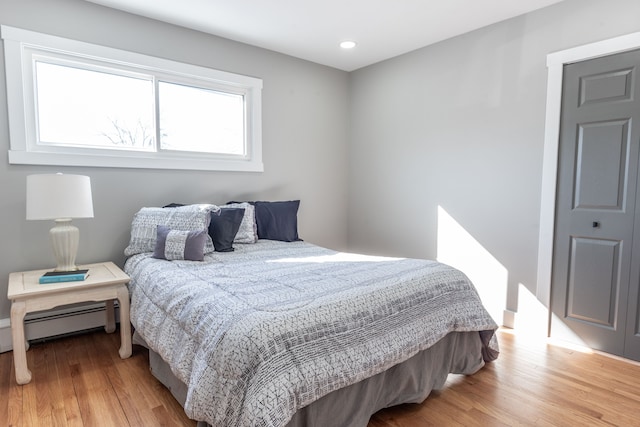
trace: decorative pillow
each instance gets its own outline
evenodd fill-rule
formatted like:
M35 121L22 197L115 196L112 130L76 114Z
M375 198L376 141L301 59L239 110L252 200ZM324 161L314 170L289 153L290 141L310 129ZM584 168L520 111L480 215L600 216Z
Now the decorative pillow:
M270 202L258 201L254 202L258 238L263 239L276 240L288 242L296 241L300 240L298 236L297 213L299 208L300 200L295 200L291 201L280 201Z
M212 239L215 250L219 252L227 252L234 251L232 244L233 243L243 219L244 215L245 209L241 208L225 208L220 210L219 215L212 215L208 231Z
M242 221L234 240L234 243L256 243L258 239L255 217L255 210L254 206L247 202L231 202L219 208L223 210L226 209L239 208L244 209L244 213Z
M170 260L180 260L203 261L204 257L204 250L208 235L206 230L188 231L173 230L166 226L162 225L158 225L156 243L153 256L155 258Z
M190 205L168 209L156 207L145 207L139 210L134 216L131 227L131 234L129 244L124 252L125 256L129 256L141 253L145 253L154 252L156 243L158 225L164 225L174 230L185 231L192 231L207 230L210 223L211 212L219 212L218 206L207 204L202 204L198 205ZM210 253L214 251L213 243L208 235L207 236L204 249L204 253Z

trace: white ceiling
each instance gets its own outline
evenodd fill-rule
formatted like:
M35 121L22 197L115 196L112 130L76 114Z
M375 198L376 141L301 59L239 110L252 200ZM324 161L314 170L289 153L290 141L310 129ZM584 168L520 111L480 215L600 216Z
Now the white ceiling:
M516 16L557 3L563 0L87 0L95 3L197 30L275 51L339 69L350 71ZM355 40L358 44L356 48L346 51L337 46L343 40Z

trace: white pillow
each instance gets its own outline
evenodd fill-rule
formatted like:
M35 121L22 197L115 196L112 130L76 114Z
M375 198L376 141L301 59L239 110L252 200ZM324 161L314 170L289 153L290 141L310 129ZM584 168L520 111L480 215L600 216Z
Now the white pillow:
M255 217L255 207L251 204L247 202L240 203L231 203L226 205L220 206L221 209L228 208L244 208L244 215L237 233L234 239L234 243L255 243L258 241L257 228Z
M147 207L141 208L134 216L131 227L131 231L130 242L124 252L125 256L129 256L141 253L154 252L157 234L157 225L164 225L174 230L187 231L194 231L207 230L210 222L210 214L218 212L219 207L208 204L200 204L171 208ZM206 253L210 253L214 251L213 244L211 238L207 235L204 251Z

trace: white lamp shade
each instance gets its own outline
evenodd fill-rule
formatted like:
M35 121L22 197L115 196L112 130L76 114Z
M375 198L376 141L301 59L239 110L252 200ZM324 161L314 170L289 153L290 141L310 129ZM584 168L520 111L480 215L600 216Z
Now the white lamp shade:
M88 176L60 174L41 174L27 176L26 206L26 220L48 220L78 218L90 218L94 217L90 179Z

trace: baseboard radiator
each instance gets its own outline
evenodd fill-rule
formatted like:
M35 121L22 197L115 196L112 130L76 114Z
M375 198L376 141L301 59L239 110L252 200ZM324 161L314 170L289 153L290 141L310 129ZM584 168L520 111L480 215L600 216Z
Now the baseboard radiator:
M26 314L24 323L26 339L31 342L41 341L55 338L88 330L104 327L106 320L105 303L94 303L87 305L76 305L65 308ZM0 319L0 352L12 351L10 319ZM115 309L116 322L119 322L119 310L117 301L115 301Z

